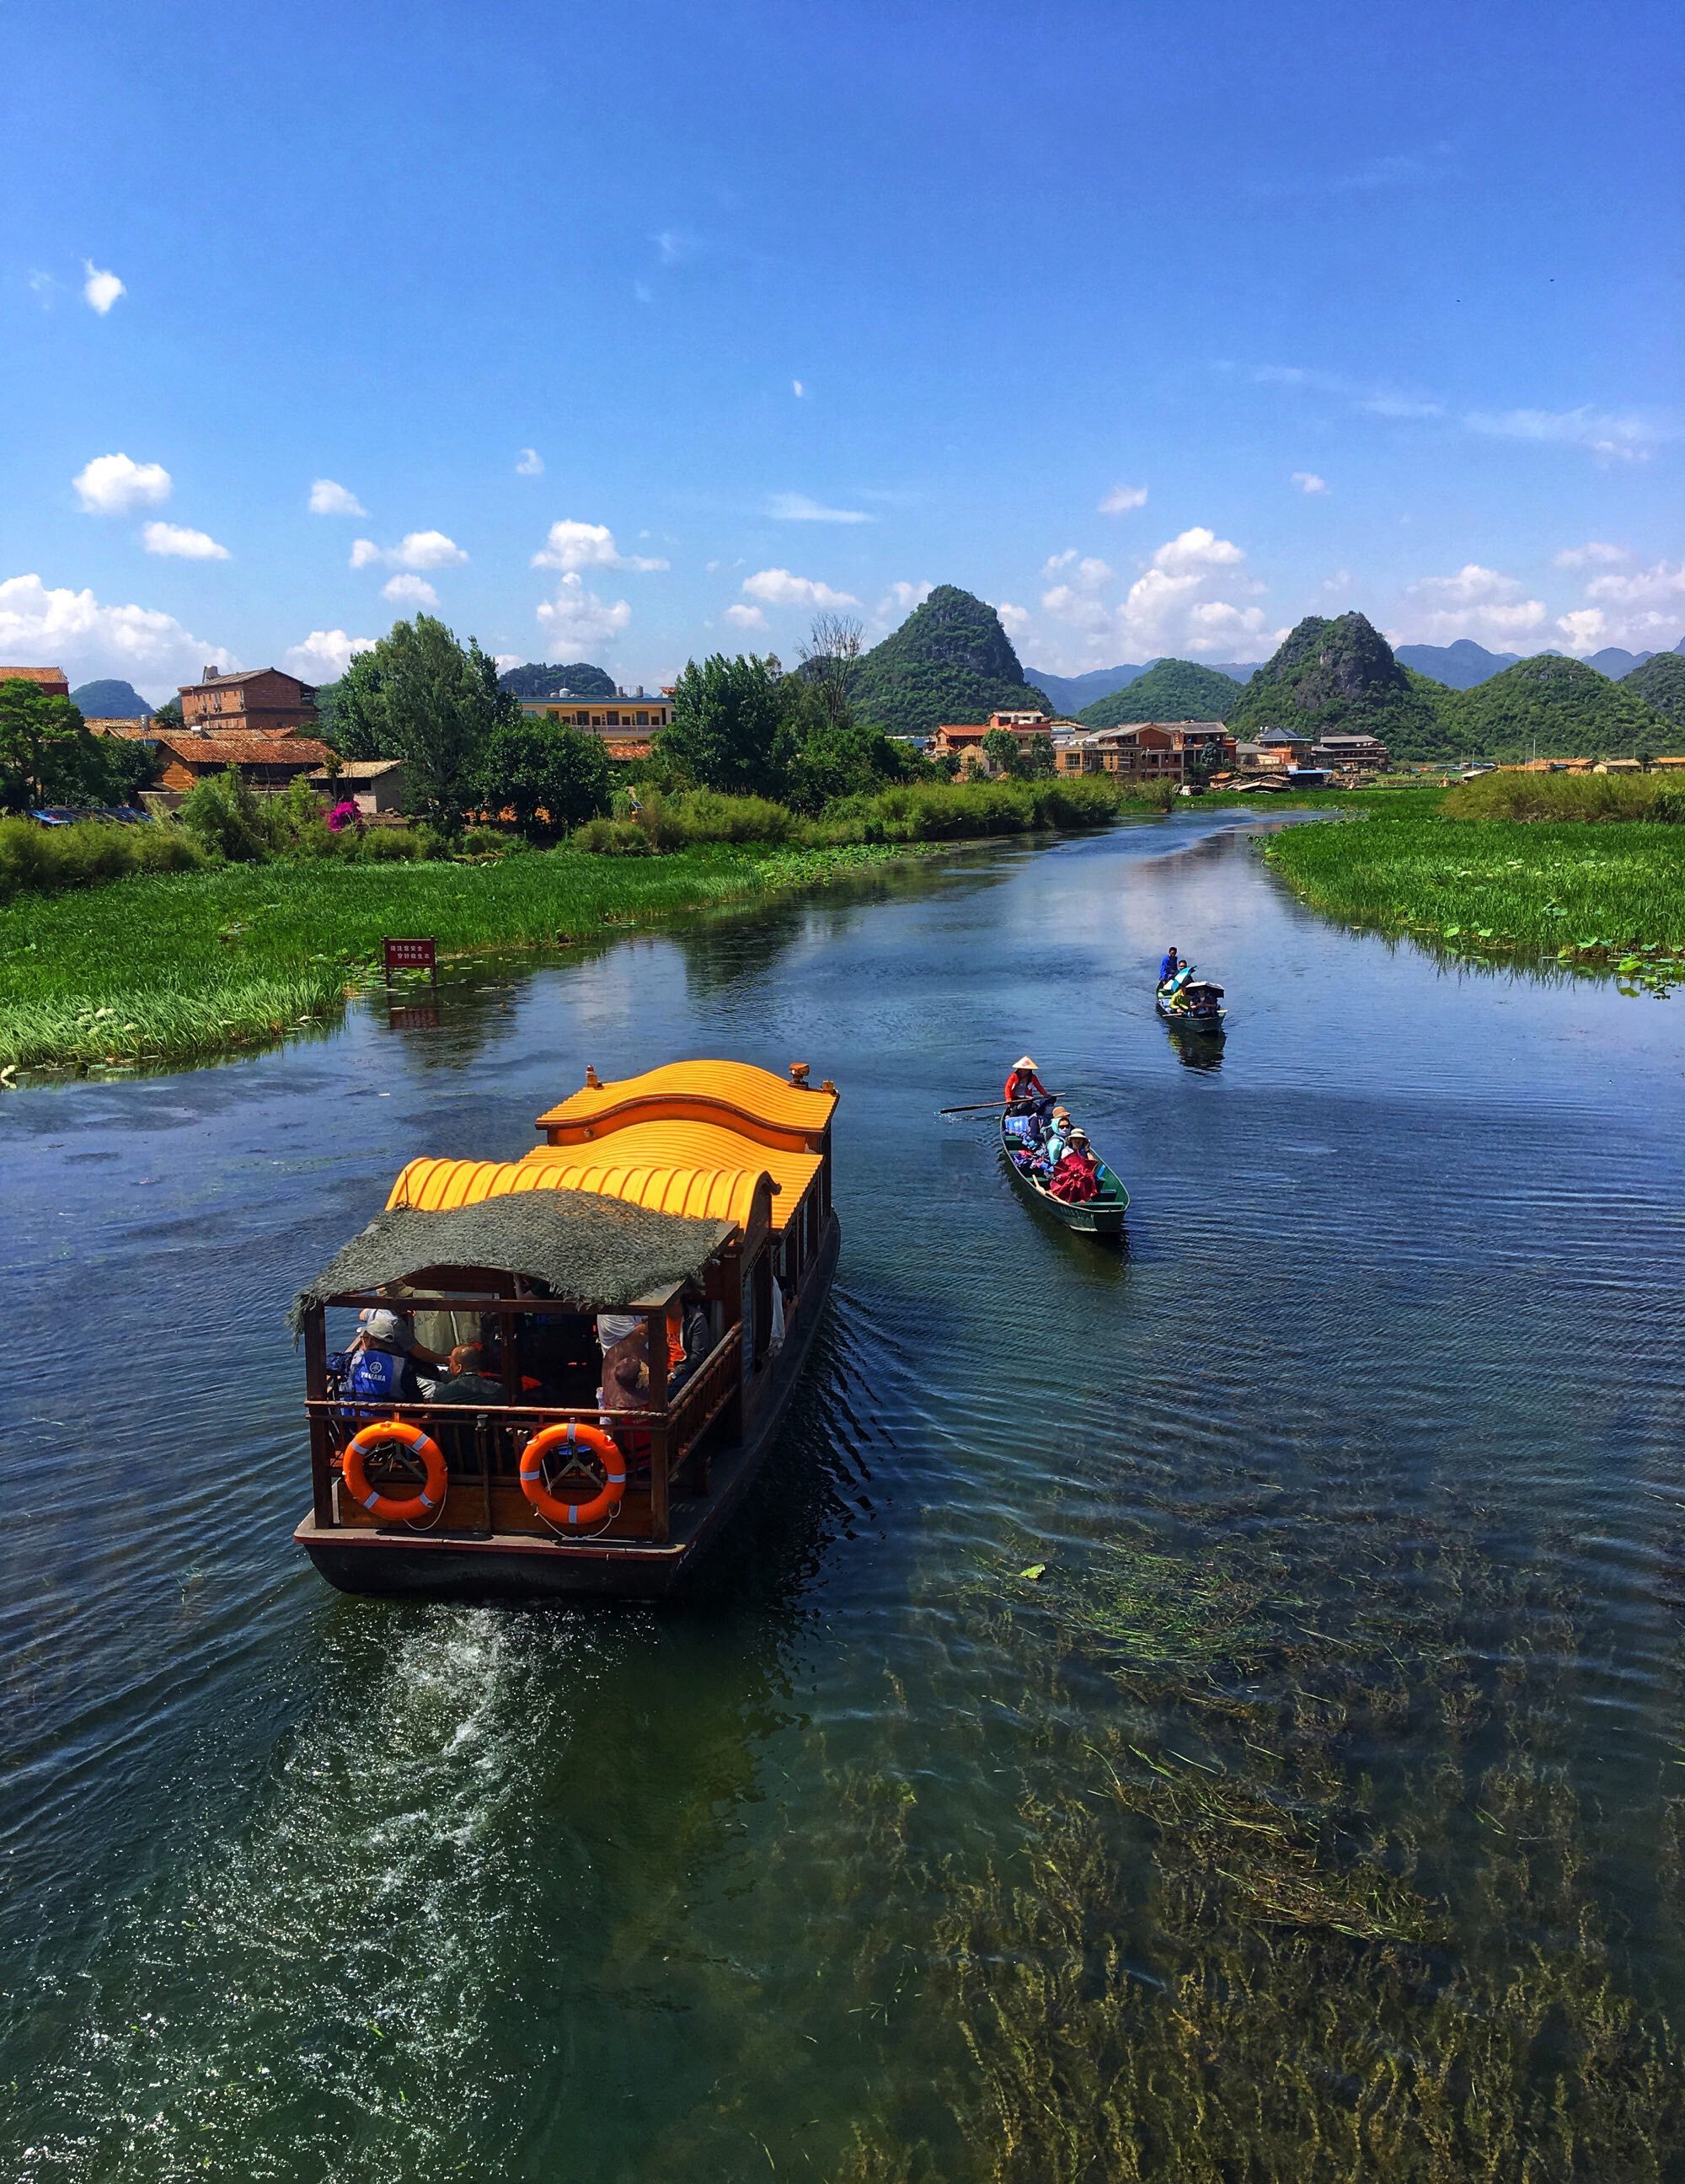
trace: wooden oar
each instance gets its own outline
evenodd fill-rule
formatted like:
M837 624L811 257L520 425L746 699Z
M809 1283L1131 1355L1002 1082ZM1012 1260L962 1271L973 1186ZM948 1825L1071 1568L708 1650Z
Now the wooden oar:
M1001 1098L994 1100L944 1108L938 1111L939 1115L946 1115L1003 1109L1013 1104Z

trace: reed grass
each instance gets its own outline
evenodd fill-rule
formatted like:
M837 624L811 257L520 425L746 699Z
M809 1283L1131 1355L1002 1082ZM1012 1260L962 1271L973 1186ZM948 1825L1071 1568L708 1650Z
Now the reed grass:
M859 846L823 850L700 849L636 861L597 857L570 849L476 863L281 862L122 881L0 905L0 1067L40 1068L160 1063L273 1042L299 1026L326 1019L379 968L381 939L393 933L431 935L444 955L594 944L611 931L688 911L815 885L882 860L888 851Z
M1425 815L1412 808L1377 807L1356 822L1287 830L1265 844L1270 865L1313 907L1351 925L1409 933L1430 944L1467 955L1554 956L1563 963L1620 973L1632 987L1665 993L1685 972L1685 829L1658 825L1597 826Z

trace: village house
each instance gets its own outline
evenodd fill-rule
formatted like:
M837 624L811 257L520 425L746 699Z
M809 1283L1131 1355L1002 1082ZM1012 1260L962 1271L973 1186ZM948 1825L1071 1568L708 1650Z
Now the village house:
M158 786L177 800L201 780L233 767L259 793L282 793L298 774L312 774L325 766L330 747L317 739L294 735L244 733L221 734L201 729L158 727L152 722L124 722L106 732L156 749L163 766Z
M1276 727L1265 727L1254 743L1237 744L1237 754L1242 770L1283 770L1310 766L1314 759L1315 738L1298 730Z
M312 786L331 804L353 802L360 816L370 817L403 812L407 788L403 760L388 758L367 760L341 760L335 768L325 764L311 769L309 777Z
M1077 731L1079 723L1054 720L1039 710L997 711L984 723L945 723L939 725L926 746L926 755L933 760L954 755L967 770L987 771L981 747L987 735L1001 730L1017 737L1021 748L1037 737L1058 739L1055 732Z
M315 689L297 677L273 667L225 672L208 665L199 682L178 688L184 727L198 727L218 734L236 733L298 734L315 727L318 718Z
M1376 737L1364 734L1325 736L1315 745L1314 760L1318 766L1337 772L1385 772L1390 767L1390 754L1385 744Z
M33 683L46 695L68 699L70 685L64 671L57 666L0 666L0 682L19 680Z
M1233 766L1235 746L1222 722L1143 722L1085 733L1055 749L1055 771L1061 775L1104 774L1136 783L1169 780L1180 786L1192 766L1198 772Z
M521 713L530 719L549 719L601 738L611 762L626 763L650 756L654 736L670 724L674 705L670 691L651 697L641 687L631 694L619 689L613 698L581 698L564 689L549 697L520 699Z

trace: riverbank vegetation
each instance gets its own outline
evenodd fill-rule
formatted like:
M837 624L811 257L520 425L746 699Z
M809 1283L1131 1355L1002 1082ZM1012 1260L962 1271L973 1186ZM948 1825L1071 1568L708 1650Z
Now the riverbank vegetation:
M331 861L237 865L20 899L0 908L0 1068L162 1063L270 1043L297 1028L330 1018L345 996L378 976L381 939L392 933L435 936L442 956L594 944L609 933L682 913L818 886L893 854L881 847L700 848L637 862L602 857L567 848L464 862L375 863Z
M1685 827L1660 824L1589 825L1587 819L1644 816L1611 809L1646 783L1606 777L1490 777L1455 791L1435 811L1416 796L1376 803L1349 822L1287 830L1264 845L1271 866L1311 905L1349 924L1407 933L1438 947L1471 955L1550 956L1565 964L1617 972L1632 987L1664 992L1685 974ZM1528 784L1525 788L1486 788L1493 781ZM1577 800L1586 807L1571 818L1561 815ZM1554 793L1537 784L1559 783Z

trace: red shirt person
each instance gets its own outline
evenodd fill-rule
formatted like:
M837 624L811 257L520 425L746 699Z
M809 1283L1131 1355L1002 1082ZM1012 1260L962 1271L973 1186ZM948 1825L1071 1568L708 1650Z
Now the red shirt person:
M1025 1100L1046 1101L1052 1097L1040 1082L1033 1059L1026 1055L1015 1065L1004 1084L1004 1098L1009 1106Z

